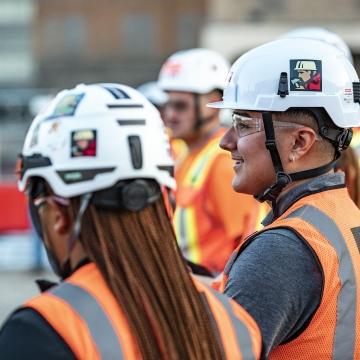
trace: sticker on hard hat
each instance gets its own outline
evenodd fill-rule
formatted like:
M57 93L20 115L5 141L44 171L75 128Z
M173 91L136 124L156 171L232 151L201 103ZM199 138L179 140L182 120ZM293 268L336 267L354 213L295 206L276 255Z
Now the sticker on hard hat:
M83 93L79 94L71 94L67 95L60 100L57 104L54 110L52 115L48 118L50 119L62 116L73 116L80 102L84 96L85 95Z
M96 130L89 129L80 130L71 132L71 157L77 157L96 156Z
M344 91L343 98L343 102L347 104L352 104L354 103L353 90L352 88L345 88Z
M290 91L322 91L322 64L320 60L294 59L290 61Z
M180 62L176 62L171 60L168 60L163 66L163 71L164 73L169 75L170 76L175 76L179 74L182 66Z

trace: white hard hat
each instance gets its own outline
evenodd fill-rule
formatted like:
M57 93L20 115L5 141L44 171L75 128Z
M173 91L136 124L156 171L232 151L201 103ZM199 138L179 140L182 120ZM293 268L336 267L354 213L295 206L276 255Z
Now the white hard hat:
M342 52L333 46L321 41L299 38L281 39L266 44L249 51L238 59L231 68L228 78L228 83L224 91L223 101L209 104L210 107L236 109L244 109L258 111L274 111L283 112L291 108L324 108L334 123L341 128L355 127L360 125L360 88L359 79L354 68ZM300 61L314 61L317 69L316 74L309 83L302 83L302 79L298 79L298 72L294 69Z
M19 190L24 191L30 178L37 177L43 178L51 187L55 194L64 197L72 197L112 187L121 180L136 179L154 179L159 185L175 189L175 181L171 173L173 163L170 153L168 140L158 111L146 98L137 91L127 86L116 84L106 84L86 85L80 84L73 89L60 92L44 111L35 118L26 136L21 156ZM77 140L85 140L89 143L78 145Z
M318 40L323 41L329 44L334 46L343 52L350 62L353 63L353 60L350 48L348 46L342 38L337 34L327 29L319 27L301 27L290 31L284 34L281 38L304 38Z
M214 51L206 49L191 49L177 52L168 58L162 67L159 75L159 79L158 83L161 89L165 91L179 91L190 92L200 94L205 94L217 89L223 90L225 84L226 76L229 69L229 62L221 55Z
M152 82L147 82L141 85L136 89L145 96L150 102L156 106L162 106L167 102L168 96L166 92L165 92L161 89L156 81L150 81Z

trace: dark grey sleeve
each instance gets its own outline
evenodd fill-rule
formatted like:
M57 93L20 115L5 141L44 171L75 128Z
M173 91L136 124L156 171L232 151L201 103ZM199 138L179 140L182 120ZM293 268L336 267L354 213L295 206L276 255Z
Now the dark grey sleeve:
M266 357L274 347L295 337L304 329L311 319L321 300L323 280L321 267L316 256L297 234L287 229L272 229L260 234L246 247L236 260L229 274L229 280L225 289L225 293L236 300L240 304L251 314L261 329L263 338Z
M50 360L75 360L75 356L69 347L56 331L50 325L41 315L34 310L29 308L24 308L12 314L0 330L0 360L46 359Z

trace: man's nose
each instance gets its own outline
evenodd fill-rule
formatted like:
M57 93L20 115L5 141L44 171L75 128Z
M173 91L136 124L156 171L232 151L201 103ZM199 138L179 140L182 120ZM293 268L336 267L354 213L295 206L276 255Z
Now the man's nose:
M233 127L230 127L222 137L219 144L220 148L227 151L231 151L236 148L236 135L234 130Z

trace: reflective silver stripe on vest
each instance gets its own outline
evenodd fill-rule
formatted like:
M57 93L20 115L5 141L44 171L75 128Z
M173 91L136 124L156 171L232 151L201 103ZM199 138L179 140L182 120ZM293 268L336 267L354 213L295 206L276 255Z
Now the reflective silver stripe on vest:
M124 359L123 353L116 333L112 326L111 322L107 315L94 297L84 289L78 286L65 282L53 290L50 291L51 294L65 301L76 311L86 324L89 330L100 355L101 359L105 360L112 359Z
M342 286L339 293L337 301L337 313L335 335L333 350L333 360L337 360L354 359L355 335L355 328L356 306L357 302L356 295L356 281L352 263L352 259L349 252L344 238L338 227L330 217L315 207L307 205L292 212L287 218L300 218L310 224L322 234L332 245L336 251L339 261L339 275Z
M232 308L228 297L218 292L211 288L209 288L214 296L219 300L226 310L231 320L237 339L239 345L243 360L255 360L255 356L253 352L252 345L252 341L251 336L247 327L234 313Z

